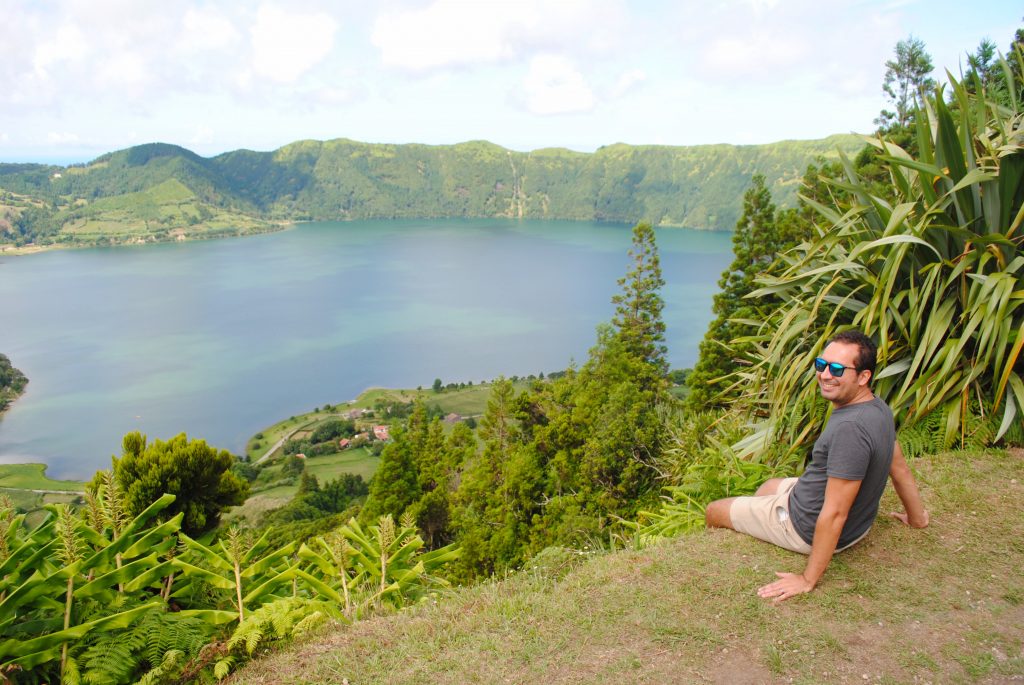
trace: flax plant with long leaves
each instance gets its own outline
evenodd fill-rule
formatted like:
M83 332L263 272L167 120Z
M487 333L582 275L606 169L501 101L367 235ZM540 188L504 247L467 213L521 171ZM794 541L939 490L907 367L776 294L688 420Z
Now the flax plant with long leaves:
M940 412L944 445L964 444L978 425L989 424L993 443L1019 424L1024 406L1024 232L1024 111L1014 96L1008 108L986 97L983 88L974 94L949 74L952 97L947 105L940 87L916 115L917 159L884 138L868 140L879 149L892 181L891 195L883 198L844 156L845 178L833 179L836 201L825 203L804 199L818 214L817 236L784 255L786 267L779 276L761 278L762 287L750 297L773 295L785 302L751 340L757 344L755 364L736 373L739 383L747 389L745 408L754 419L754 430L736 446L739 452L754 456L781 442L800 450L818 435L824 418L810 362L836 331L858 327L879 342L879 363L871 388L893 408L898 426L907 427ZM1004 59L1002 67L1018 88L1022 80ZM1019 53L1013 57L1024 68L1024 57Z

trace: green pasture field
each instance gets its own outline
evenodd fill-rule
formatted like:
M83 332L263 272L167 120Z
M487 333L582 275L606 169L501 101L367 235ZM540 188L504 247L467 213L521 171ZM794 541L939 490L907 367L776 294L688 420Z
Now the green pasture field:
M436 393L430 388L414 390L406 390L371 389L359 397L360 402L366 397L371 397L368 407L379 398L401 401L412 401L419 398L429 405L437 405L445 413L457 413L464 417L479 416L485 412L493 383L483 383L458 389L446 389ZM529 388L531 381L522 379L514 382L513 386L517 393Z
M367 481L372 477L380 462L380 456L374 456L368 448L356 448L330 454L306 458L306 472L316 476L321 483L334 479L345 473L352 473L360 476ZM264 468L266 482L272 482L281 478L281 464L274 464ZM288 496L293 495L298 486L289 486L291 492ZM266 494L266 490L259 494Z
M64 481L51 479L45 476L46 465L37 463L27 463L23 464L0 464L0 490L5 490L10 488L25 490L58 490L79 493L84 492L84 483L76 481Z
M30 527L40 523L45 515L41 508L46 504L67 503L75 502L84 491L84 483L76 481L66 481L49 479L45 475L46 465L35 463L25 464L0 464L0 496L5 496L16 510L27 513L27 521Z
M47 513L42 507L47 504L80 504L80 495L72 493L62 494L51 493L43 494L26 491L12 491L3 491L7 496L16 495L10 499L17 510L26 512L26 522L29 527L33 527L43 522Z
M689 393L689 388L685 385L675 385L670 388L669 392L675 397L680 400L685 400Z
M81 496L76 493L37 493L29 490L11 489L1 489L0 495L7 497L13 507L18 511L31 512L40 508L45 504L68 503L74 502Z
M316 476L321 484L334 479L345 473L359 474L366 482L372 477L380 462L380 456L374 456L367 448L356 448L337 453L308 458L306 462L306 472ZM243 505L234 508L224 516L225 522L244 518L254 525L263 512L283 506L294 497L298 489L298 483L288 485L280 485L256 491L249 497ZM281 463L264 467L264 482L272 483L281 479Z

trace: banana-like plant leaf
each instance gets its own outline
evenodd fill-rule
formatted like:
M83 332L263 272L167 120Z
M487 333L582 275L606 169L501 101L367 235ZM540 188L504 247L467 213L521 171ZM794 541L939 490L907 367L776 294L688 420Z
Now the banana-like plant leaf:
M69 642L79 640L93 630L109 630L125 628L146 613L150 611L163 606L162 602L152 602L126 611L115 613L59 631L27 640L11 639L0 642L0 659L4 659L13 654L30 654L35 651L48 649Z
M248 605L271 593L283 584L289 581L296 576L296 568L290 567L266 579L243 596L243 604Z
M234 572L234 567L232 563L226 559L219 553L213 549L193 539L184 533L179 533L179 538L185 545L189 549L197 553L202 560L213 567L226 571Z
M179 511L175 516L161 524L147 531L126 549L123 554L125 558L131 559L142 554L153 552L155 547L161 544L164 539L172 539L179 532L184 513Z
M87 583L80 586L74 590L74 596L80 599L94 596L118 584L127 582L140 575L144 574L150 569L157 565L158 556L154 553L146 557L140 558L125 565L102 575ZM169 568L163 565L159 566Z
M326 583L305 571L301 569L294 569L295 576L302 579L306 584L314 590L322 597L340 604L344 604L344 597L335 589Z
M290 542L285 546L250 564L242 571L243 578L252 578L260 576L266 573L270 570L282 560L292 555L295 549L295 542Z
M183 618L196 618L210 625L223 625L238 620L238 613L224 610L202 609L187 609L176 613Z
M209 584L214 587L222 589L235 589L235 583L233 579L226 578L214 572L196 566L183 561L179 558L175 558L170 561L174 568L183 572L187 577L201 580ZM188 587L183 587L175 592L170 596L179 596L188 591Z

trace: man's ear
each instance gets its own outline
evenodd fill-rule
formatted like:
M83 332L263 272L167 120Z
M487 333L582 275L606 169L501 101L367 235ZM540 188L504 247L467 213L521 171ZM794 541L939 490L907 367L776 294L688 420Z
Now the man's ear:
M858 385L865 386L868 384L873 375L872 371L868 370L863 370L858 373L858 380L857 378Z

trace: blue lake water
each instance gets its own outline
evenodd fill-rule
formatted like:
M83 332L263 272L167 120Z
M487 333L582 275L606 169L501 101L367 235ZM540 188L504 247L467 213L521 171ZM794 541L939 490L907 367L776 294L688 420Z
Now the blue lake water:
M598 323L611 320L616 283L629 269L630 226L582 222L475 220L403 220L305 224L279 233L229 240L51 252L21 257L0 257L0 350L31 379L27 391L0 420L0 462L36 461L48 464L51 478L88 478L120 451L121 435L134 429L164 440L183 431L240 454L249 436L281 418L354 398L367 387L429 387L436 377L447 383L554 371L586 358ZM666 285L663 291L669 357L674 368L692 366L709 318L719 275L731 260L731 233L666 228L656 232Z

